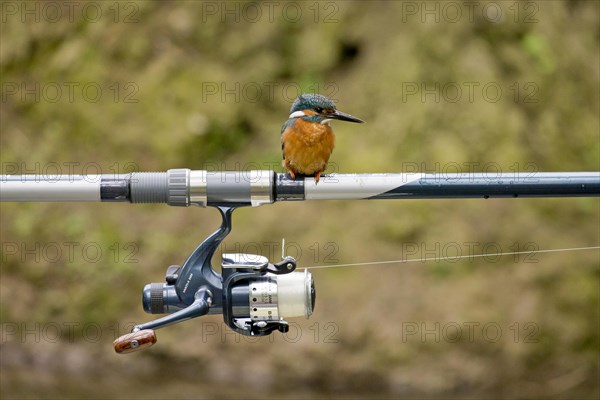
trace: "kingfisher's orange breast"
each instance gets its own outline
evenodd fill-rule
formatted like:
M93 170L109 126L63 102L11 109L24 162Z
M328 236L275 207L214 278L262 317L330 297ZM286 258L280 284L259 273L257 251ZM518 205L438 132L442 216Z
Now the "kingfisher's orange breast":
M327 167L328 161L335 144L335 136L330 126L326 124L308 122L299 117L295 123L284 131L281 138L282 142L284 159L283 163L286 168L302 175L313 175L324 171Z

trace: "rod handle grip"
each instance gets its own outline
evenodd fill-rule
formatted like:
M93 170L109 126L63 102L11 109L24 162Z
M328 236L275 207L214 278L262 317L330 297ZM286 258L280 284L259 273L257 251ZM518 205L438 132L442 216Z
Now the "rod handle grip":
M144 349L150 347L156 343L157 339L154 330L146 329L124 335L116 339L113 343L114 348L116 353L121 354L125 354Z

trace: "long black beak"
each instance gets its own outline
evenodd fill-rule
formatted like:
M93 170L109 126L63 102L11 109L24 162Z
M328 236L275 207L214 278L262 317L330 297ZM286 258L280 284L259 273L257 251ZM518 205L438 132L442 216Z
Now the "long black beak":
M323 115L327 118L334 119L351 122L358 123L364 123L364 121L358 118L340 111L337 110L332 113L325 115Z

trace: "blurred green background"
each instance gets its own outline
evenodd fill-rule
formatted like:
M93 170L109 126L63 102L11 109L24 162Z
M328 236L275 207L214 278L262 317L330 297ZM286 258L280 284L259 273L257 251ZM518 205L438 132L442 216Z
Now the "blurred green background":
M559 199L429 200L283 203L236 211L233 231L221 250L259 252L277 260L282 236L302 266L432 257L438 261L400 265L314 269L318 299L312 319L294 321L292 332L251 341L228 332L217 315L158 331L159 343L148 351L125 356L115 356L110 343L133 323L151 319L141 308L140 293L145 283L162 281L166 266L179 263L220 223L216 210L121 204L1 204L1 398L311 398L315 397L558 398L599 398L600 252L593 251L451 260L447 256L592 246L600 243L599 199ZM600 171L599 82L599 1L478 2L165 2L3 2L0 44L2 90L0 151L3 174L118 173L186 167L196 169L280 169L280 129L298 92L320 92L336 100L340 109L368 121L366 125L333 123L338 139L331 161L335 172L433 172Z

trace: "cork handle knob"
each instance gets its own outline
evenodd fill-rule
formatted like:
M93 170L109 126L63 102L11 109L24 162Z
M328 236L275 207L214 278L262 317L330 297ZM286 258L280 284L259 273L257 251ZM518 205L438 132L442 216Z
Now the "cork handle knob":
M152 346L157 340L154 330L146 329L148 330L142 330L121 336L112 343L117 354L124 354L129 353L143 349Z

